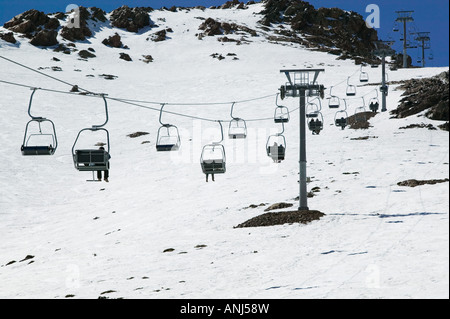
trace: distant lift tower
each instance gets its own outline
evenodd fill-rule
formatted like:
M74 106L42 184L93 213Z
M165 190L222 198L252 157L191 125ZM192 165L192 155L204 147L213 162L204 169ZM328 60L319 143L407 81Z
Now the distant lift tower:
M280 97L283 98L287 96L290 97L300 97L299 108L300 115L299 119L300 123L299 144L299 204L298 211L309 210L307 203L307 192L306 157L306 96L321 96L323 99L324 86L317 83L317 79L320 72L324 72L324 69L290 69L286 70L280 70L280 73L284 73L289 81L280 88Z
M392 41L378 41L374 44L376 44L376 49L373 51L374 55L379 56L382 58L382 83L380 89L380 90L382 94L382 106L381 111L384 112L387 110L386 103L386 98L388 94L388 87L386 84L386 75L385 60L386 56L389 56L395 54L395 50L391 49L391 45L392 46L394 42Z
M407 39L406 26L407 22L411 22L415 20L412 17L412 13L415 11L396 11L396 12L398 16L395 22L399 22L403 23L403 68L407 68L407 52L408 44Z
M420 46L422 50L422 57L421 61L422 63L422 67L425 67L425 50L431 48L430 41L430 35L429 37L430 32L417 32L416 35L415 39L419 44L419 48Z

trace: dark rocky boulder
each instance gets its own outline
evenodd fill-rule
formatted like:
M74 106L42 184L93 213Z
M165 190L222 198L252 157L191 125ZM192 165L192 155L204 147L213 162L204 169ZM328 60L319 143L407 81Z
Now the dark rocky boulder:
M56 48L52 50L55 52L61 52L65 54L71 54L72 51L74 51L66 46L66 45L59 43L56 47Z
M79 11L80 15L79 20L79 27L64 26L61 30L61 36L65 39L71 41L83 41L88 37L92 37L92 32L89 28L87 22L91 17L90 11L84 7L79 7Z
M126 53L120 53L120 54L119 58L124 60L127 61L132 61L131 57Z
M204 35L208 36L221 35L223 34L223 31L221 27L221 23L211 18L207 18L199 27L199 30L203 30L204 31Z
M31 44L35 46L52 46L58 44L57 37L57 31L53 30L45 30L45 29L36 33L36 34L30 41Z
M90 58L96 57L96 55L92 53L87 50L82 50L78 52L78 54L80 57L85 59Z
M151 38L152 41L157 42L163 41L166 40L167 36L167 32L169 32L165 29L159 31L154 33Z
M9 43L15 44L17 41L14 37L13 32L9 32L7 33L0 33L0 39L1 39Z
M30 34L35 31L37 27L33 24L33 22L29 20L26 20L7 28L8 29L14 32L19 33L26 34Z
M99 8L95 7L90 7L89 10L91 11L91 15L90 18L94 21L106 22L107 20L105 11Z
M123 43L121 42L121 38L119 34L115 33L114 35L109 37L109 38L103 40L102 42L104 45L116 48L121 48L123 47Z
M56 30L59 26L60 28L60 23L58 19L53 17L54 18L51 18L45 23L44 28L47 29L52 30Z
M148 63L153 62L153 57L150 55L142 55L143 58L145 58L140 60L142 61L148 64Z
M4 28L8 29L14 32L23 33L23 34L31 32L36 31L37 27L45 25L50 19L45 13L34 9L32 9L16 16L12 19L4 24Z
M148 13L154 9L148 8L143 8L139 7L131 8L125 5L121 7L112 11L111 14L111 24L116 27L125 29L130 32L138 32L142 28L153 24Z
M227 2L221 6L220 5L220 9L227 9L235 7L238 9L245 9L246 7L244 3L239 1L240 0L232 0Z

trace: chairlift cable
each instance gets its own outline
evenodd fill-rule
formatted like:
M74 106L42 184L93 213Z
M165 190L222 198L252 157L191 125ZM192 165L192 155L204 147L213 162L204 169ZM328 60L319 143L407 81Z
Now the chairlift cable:
M10 59L0 55L0 59L1 58L7 61L22 67L37 73L41 75L45 76L54 80L65 84L70 86L74 87L74 85L70 83L55 77L44 73L40 71L34 69L25 65ZM78 86L78 90L79 89L88 93L93 94L97 94L95 93L90 91L82 88Z

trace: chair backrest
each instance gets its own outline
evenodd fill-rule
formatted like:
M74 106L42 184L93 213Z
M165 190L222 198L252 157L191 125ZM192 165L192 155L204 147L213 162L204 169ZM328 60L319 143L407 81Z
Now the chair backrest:
M109 154L105 150L91 149L87 149L83 150L75 150L74 161L75 166L78 170L89 171L93 171L104 170L108 168L109 160Z

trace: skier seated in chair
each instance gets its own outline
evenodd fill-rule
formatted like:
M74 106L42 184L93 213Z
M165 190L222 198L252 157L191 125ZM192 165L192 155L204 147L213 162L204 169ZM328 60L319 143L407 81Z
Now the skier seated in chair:
M108 162L107 167L103 172L105 173L103 174L104 180L105 182L109 182L109 160L111 157L109 153L107 153L108 158ZM97 177L98 181L101 181L102 179L102 172L103 171L99 170L97 172ZM104 147L100 147L99 150L101 150L105 151Z

